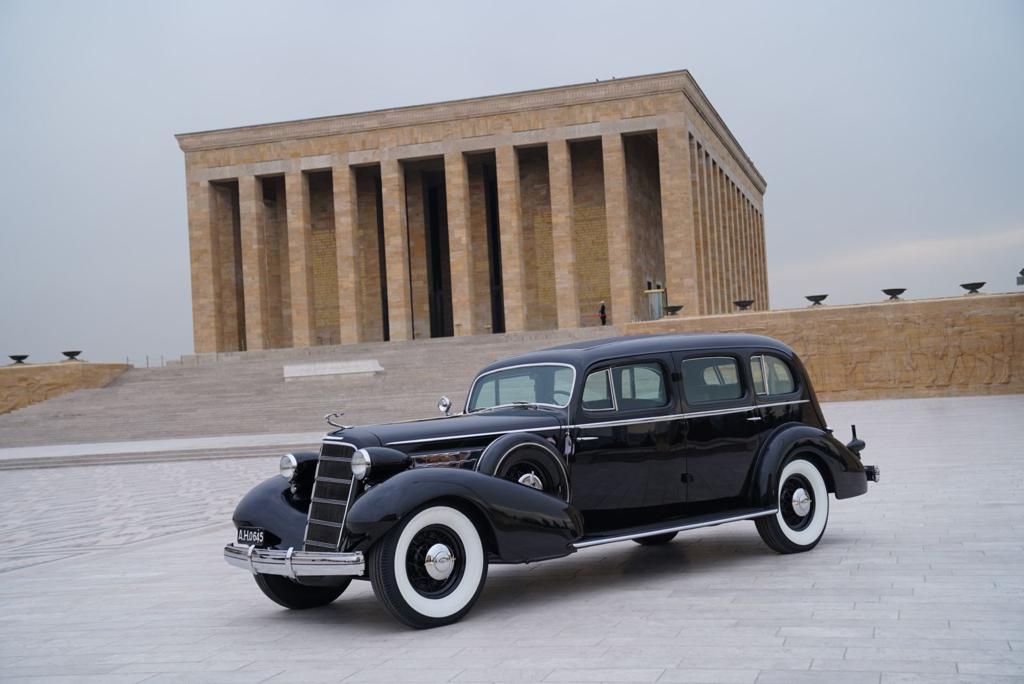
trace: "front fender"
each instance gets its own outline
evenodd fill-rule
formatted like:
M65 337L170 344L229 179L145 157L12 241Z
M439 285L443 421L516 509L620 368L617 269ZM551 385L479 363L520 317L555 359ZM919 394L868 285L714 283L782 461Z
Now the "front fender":
M403 472L371 488L353 503L346 519L346 527L354 543L350 550L367 550L412 512L430 501L445 500L458 505L474 518L495 559L504 562L525 562L563 556L573 552L572 543L583 535L583 519L578 510L560 499L522 485L468 470L452 468L420 468Z
M271 548L303 548L307 513L292 506L289 501L290 485L282 476L275 476L256 486L245 495L236 507L232 518L236 526L256 527L266 530L280 541L271 545Z
M750 505L761 507L772 507L776 505L779 485L778 476L786 460L792 455L805 455L823 470L828 487L838 500L864 494L867 490L867 480L864 467L858 457L826 431L800 423L792 423L780 427L771 435L761 450L750 487Z

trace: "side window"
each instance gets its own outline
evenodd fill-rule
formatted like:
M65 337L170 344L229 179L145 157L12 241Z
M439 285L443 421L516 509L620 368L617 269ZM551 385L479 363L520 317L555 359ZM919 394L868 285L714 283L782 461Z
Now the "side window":
M754 389L757 395L762 396L768 394L767 387L764 379L763 362L762 364L763 356L759 355L751 357L750 363Z
M787 364L777 357L765 354L751 357L751 369L755 390L758 395L765 396L779 395L792 393L797 388L791 371Z
M613 373L615 384L617 407L621 410L628 410L658 408L665 406L668 402L667 390L661 367L658 363L644 363L613 368Z
M780 359L770 355L765 355L765 359L767 370L767 378L769 393L771 395L792 393L795 389L795 385L793 377L787 364Z
M609 372L607 369L589 374L583 387L582 402L583 408L588 411L600 411L613 410L614 406L609 383Z
M683 387L686 399L689 404L709 403L742 398L743 393L737 361L730 357L707 357L684 360L682 364Z

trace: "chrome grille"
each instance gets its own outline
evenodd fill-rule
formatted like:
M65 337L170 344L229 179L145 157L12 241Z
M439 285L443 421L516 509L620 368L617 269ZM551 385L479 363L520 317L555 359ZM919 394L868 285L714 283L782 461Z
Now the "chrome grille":
M353 493L351 467L351 458L355 448L350 445L344 444L326 443L322 445L315 476L305 534L304 551L336 551L341 549L343 539L345 518Z

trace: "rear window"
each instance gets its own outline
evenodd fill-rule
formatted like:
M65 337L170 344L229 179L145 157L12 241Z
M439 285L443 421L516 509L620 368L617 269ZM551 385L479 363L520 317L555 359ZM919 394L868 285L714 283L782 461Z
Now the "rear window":
M792 393L796 389L794 377L788 365L782 360L777 357L765 354L751 357L751 371L755 391L758 395L767 396Z
M684 393L688 404L711 403L742 398L743 392L737 361L730 357L705 357L682 361L682 370Z

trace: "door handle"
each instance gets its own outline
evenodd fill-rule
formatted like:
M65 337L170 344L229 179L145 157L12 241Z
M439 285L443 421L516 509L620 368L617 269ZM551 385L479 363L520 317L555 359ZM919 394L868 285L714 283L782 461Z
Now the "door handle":
M746 419L749 423L750 422L762 421L764 419L760 416L751 416L753 417L749 417Z
M576 443L577 442L590 441L599 439L595 436L579 436L575 438Z

